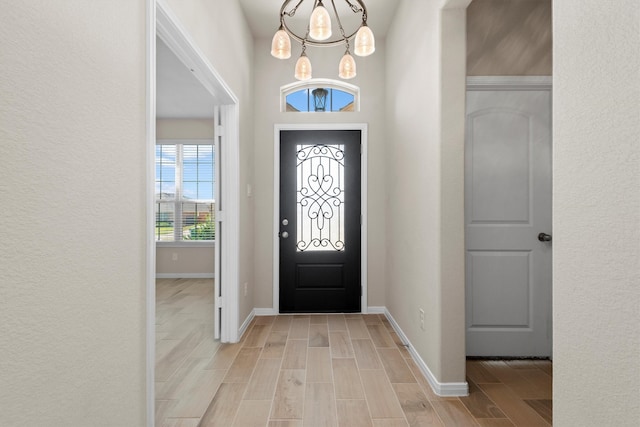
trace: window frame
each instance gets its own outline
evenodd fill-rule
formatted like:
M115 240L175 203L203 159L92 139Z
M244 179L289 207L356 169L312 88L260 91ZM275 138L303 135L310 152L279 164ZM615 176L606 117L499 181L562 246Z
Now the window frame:
M286 108L287 104L286 100L287 96L297 91L311 89L322 88L339 90L353 95L354 99L354 108L353 112L360 112L360 89L358 86L341 81L338 80L317 78L304 81L296 82L282 86L280 89L280 112L288 112ZM345 113L340 111L325 111L321 114L334 113ZM314 111L306 111L301 112L296 112L296 114L305 113L318 113Z
M217 177L216 172L216 145L214 139L157 139L155 145L172 145L176 146L176 178L175 182L176 188L175 197L172 199L159 199L154 195L154 210L158 203L174 203L174 229L176 224L180 225L182 220L182 203L214 203L214 216L216 211L215 189L216 189L215 181ZM211 145L213 152L213 171L214 199L188 199L186 200L182 198L183 184L183 154L182 146L187 145ZM215 238L212 240L175 240L175 233L174 240L156 240L155 222L157 219L157 211L154 215L154 239L156 246L165 247L215 247ZM154 182L156 177L157 178L154 172ZM180 217L180 223L177 222Z

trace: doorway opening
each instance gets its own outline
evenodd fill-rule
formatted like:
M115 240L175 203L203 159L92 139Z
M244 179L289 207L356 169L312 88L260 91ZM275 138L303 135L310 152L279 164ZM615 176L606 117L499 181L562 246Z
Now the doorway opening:
M156 347L156 190L156 104L157 38L171 51L206 91L212 99L212 141L207 141L215 154L215 201L213 209L214 224L205 224L215 229L215 259L210 260L214 265L214 302L210 308L210 327L201 332L212 334L222 342L236 342L238 338L238 294L239 196L238 183L239 163L238 157L239 143L238 100L197 47L174 14L163 3L156 0L147 0L147 97L146 144L147 148L146 167L147 184L146 204L147 208L146 307L146 364L147 426L153 427L155 415ZM202 144L186 144L191 148L198 147ZM198 221L201 216L193 216L192 221ZM180 218L188 222L190 218ZM196 283L194 290L199 291Z
M552 357L552 244L551 240L552 145L551 100L552 48L552 1L548 0L522 3L508 2L498 5L490 0L473 0L466 9L466 64L465 183L465 307L466 355L472 357Z

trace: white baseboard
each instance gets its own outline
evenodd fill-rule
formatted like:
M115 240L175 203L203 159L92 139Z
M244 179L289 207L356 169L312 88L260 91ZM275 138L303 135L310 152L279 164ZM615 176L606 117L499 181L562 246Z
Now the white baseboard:
M275 309L271 308L254 308L255 316L265 316L276 315L280 314ZM367 309L369 314L385 314L386 307L381 307L375 306L373 307L368 307ZM325 313L317 313L320 314L327 314ZM287 315L287 313L282 314Z
M253 309L249 314L245 320L240 327L238 333L238 341L240 341L241 340L243 335L246 331L249 325L255 316L255 313L256 309Z
M407 344L407 348L419 368L427 380L435 394L444 397L451 397L468 396L468 382L446 383L442 383L437 380L427 365L414 348L398 324L388 310L384 306L384 314L403 343Z
M254 308L255 317L256 316L265 316L278 315L278 313L275 309L271 308Z
M214 273L156 273L156 279L178 279L182 278L187 279L205 279L214 278Z

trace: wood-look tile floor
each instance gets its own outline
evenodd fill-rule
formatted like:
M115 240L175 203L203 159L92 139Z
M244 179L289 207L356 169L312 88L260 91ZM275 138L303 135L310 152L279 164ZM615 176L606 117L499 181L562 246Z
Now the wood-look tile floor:
M443 398L435 395L384 316L359 314L268 316L255 318L238 344L219 344L212 340L211 319L213 298L206 295L205 288L214 286L211 280L163 280L157 282L157 306L156 427L240 426L281 427L322 426L377 427L414 426L483 426L487 427L520 426L551 426L551 391L552 367L549 361L467 361L467 374L470 396L460 398Z

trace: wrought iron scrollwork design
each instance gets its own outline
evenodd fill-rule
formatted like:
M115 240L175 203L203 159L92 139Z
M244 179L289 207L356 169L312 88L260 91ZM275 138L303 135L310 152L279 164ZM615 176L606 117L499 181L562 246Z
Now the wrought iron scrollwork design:
M330 250L341 251L345 249L344 238L344 147L340 145L300 145L296 154L297 160L297 174L298 236L296 246L298 251L313 250Z

